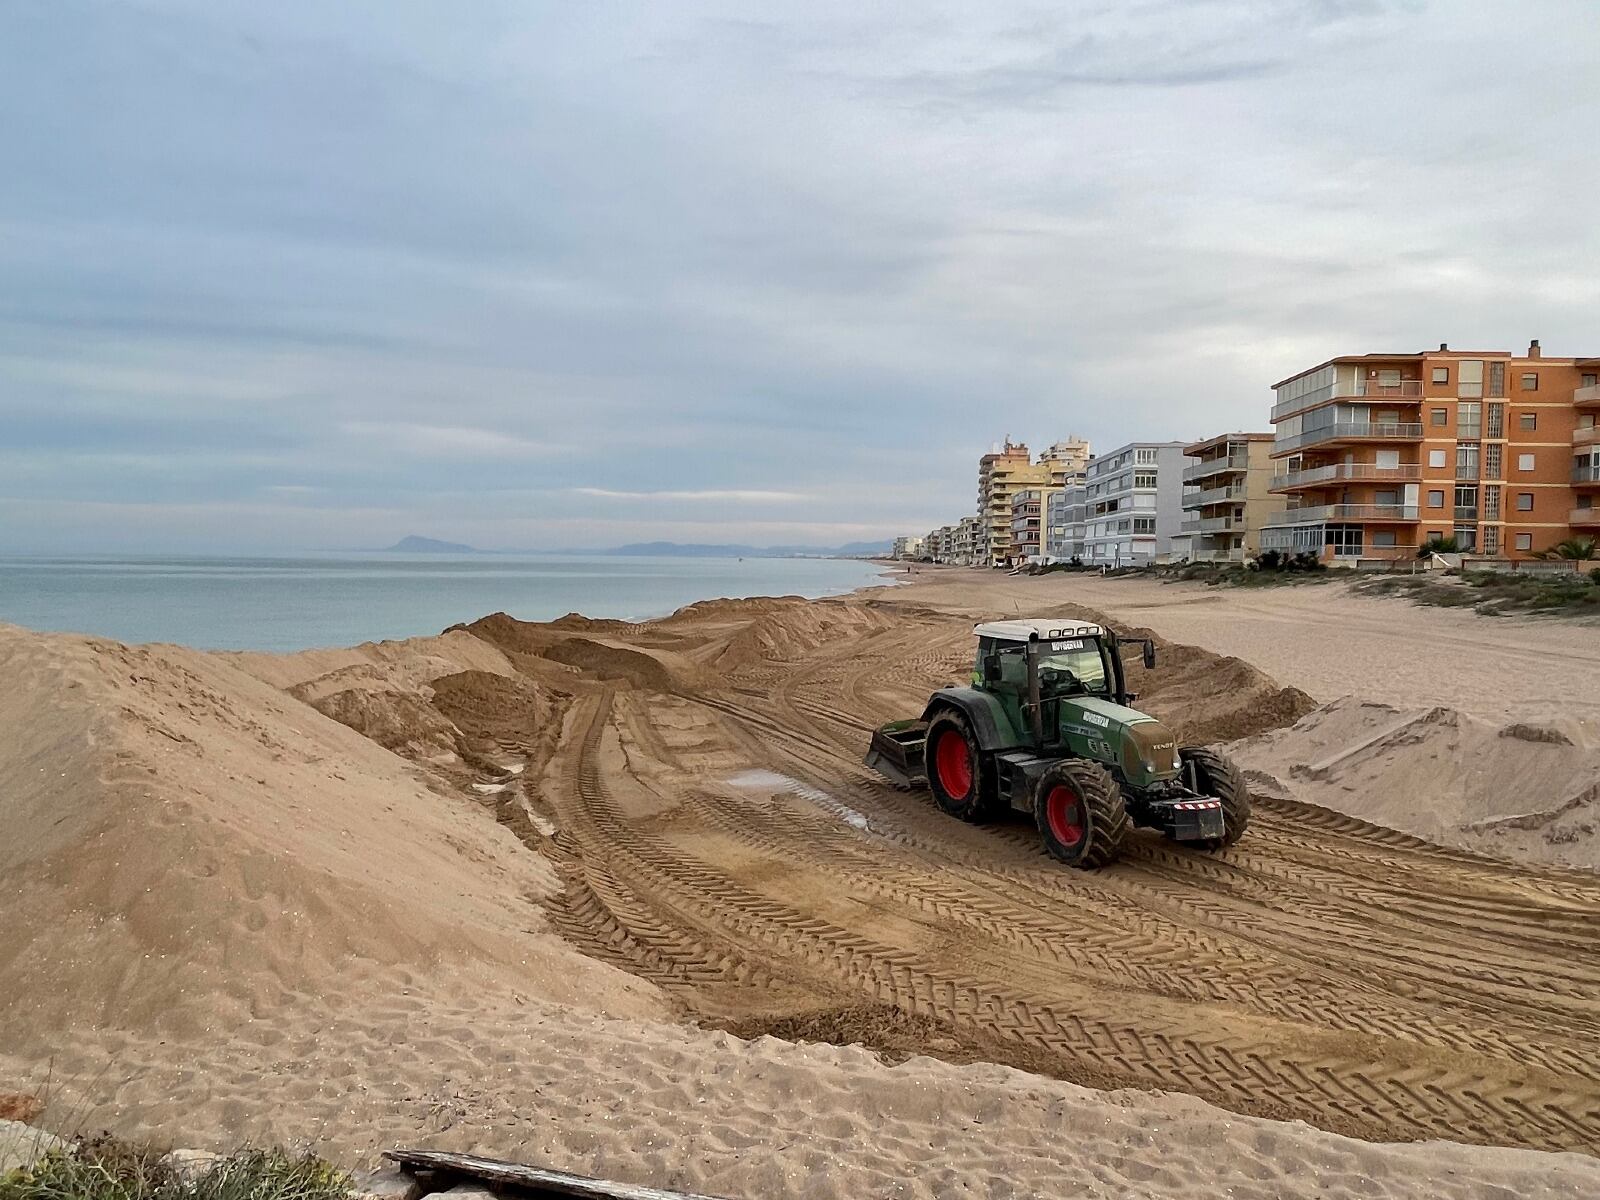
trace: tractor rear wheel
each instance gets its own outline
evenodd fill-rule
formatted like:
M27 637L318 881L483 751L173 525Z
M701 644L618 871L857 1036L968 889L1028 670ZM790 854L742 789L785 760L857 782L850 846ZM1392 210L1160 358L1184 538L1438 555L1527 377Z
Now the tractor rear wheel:
M1230 758L1209 747L1190 747L1179 750L1186 775L1192 772L1193 786L1201 794L1218 798L1221 802L1224 820L1224 833L1222 837L1189 843L1200 849L1215 850L1231 846L1242 837L1248 826L1251 813L1251 799L1242 771Z
M1119 857L1125 837L1131 827L1120 786L1102 766L1083 760L1065 760L1049 768L1041 778L1035 793L1035 816L1046 850L1059 861L1081 868L1102 867Z
M925 748L926 773L935 801L944 812L970 823L980 823L993 818L995 784L992 770L966 717L956 709L946 709L936 714L929 723Z

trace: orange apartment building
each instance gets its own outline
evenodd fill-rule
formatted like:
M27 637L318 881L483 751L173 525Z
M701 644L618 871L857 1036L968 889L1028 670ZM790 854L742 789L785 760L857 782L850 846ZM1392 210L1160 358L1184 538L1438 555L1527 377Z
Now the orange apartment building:
M1600 441L1595 428L1600 409L1600 359L1544 358L1536 340L1522 357L1503 351L1452 351L1341 356L1275 384L1272 492L1286 497L1288 508L1266 518L1261 548L1313 552L1330 562L1348 565L1410 557L1431 536L1454 536L1463 553L1524 559L1574 534L1600 534Z

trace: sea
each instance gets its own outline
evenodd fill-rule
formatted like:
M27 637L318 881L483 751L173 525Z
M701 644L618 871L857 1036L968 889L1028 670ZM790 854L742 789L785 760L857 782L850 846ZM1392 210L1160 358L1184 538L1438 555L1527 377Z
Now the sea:
M171 642L203 649L288 651L425 635L499 611L536 622L575 612L589 617L640 620L664 615L697 600L782 595L831 596L885 581L883 568L862 560L814 558L725 558L553 555L340 553L286 557L0 557L0 621L38 630L87 633L128 642Z

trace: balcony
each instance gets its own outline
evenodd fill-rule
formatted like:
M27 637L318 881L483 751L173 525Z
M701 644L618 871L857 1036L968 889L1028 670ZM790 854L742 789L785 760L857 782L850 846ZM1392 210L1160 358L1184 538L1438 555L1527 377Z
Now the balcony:
M1478 511L1476 506L1454 506L1454 520L1456 524L1475 524L1478 520Z
M1417 506L1366 504L1335 504L1319 506L1309 506L1272 513L1265 518L1264 527L1296 526L1334 521L1373 522L1414 522L1418 520Z
M1588 427L1582 427L1575 429L1572 438L1572 443L1575 447L1579 447L1600 445L1600 425Z
M1600 527L1600 506L1588 508L1576 508L1569 513L1568 524L1574 527Z
M1574 486L1586 486L1600 484L1600 461L1593 461L1585 465L1576 466L1572 472L1571 480Z
M1336 399L1368 400L1375 399L1393 399L1404 402L1421 400L1424 385L1420 379L1404 380L1394 384L1382 384L1373 380L1357 379L1350 381L1340 382L1317 389L1290 400L1283 401L1273 406L1269 418L1275 423L1283 418Z
M1375 422L1347 422L1335 424L1277 440L1272 451L1275 456L1308 446L1349 442L1420 441L1423 427L1420 422L1379 423Z
M1420 464L1404 464L1394 467L1382 467L1366 463L1349 463L1311 468L1275 475L1269 489L1274 492L1284 492L1336 482L1403 482L1416 481L1421 478Z
M1185 533L1201 533L1205 534L1231 531L1244 529L1244 518L1229 516L1223 517L1192 519L1182 522L1181 531Z
M1600 407L1600 384L1577 388L1574 394L1574 405L1580 408Z
M1183 508L1189 510L1219 503L1234 502L1243 502L1247 489L1239 483L1227 486L1209 489L1186 495L1183 499Z
M1205 461L1186 468L1182 472L1182 482L1189 482L1224 472L1248 470L1248 457L1246 453L1238 453Z

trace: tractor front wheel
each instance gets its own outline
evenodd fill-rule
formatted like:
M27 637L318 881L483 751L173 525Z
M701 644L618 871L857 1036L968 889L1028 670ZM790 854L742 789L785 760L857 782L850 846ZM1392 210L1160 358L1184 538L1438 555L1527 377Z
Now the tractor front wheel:
M980 823L993 817L995 787L991 769L966 716L953 709L947 709L936 714L929 723L925 748L926 773L935 801L944 812L970 823Z
M1123 842L1131 826L1120 787L1104 768L1085 760L1067 760L1050 767L1041 778L1035 793L1035 817L1046 850L1059 861L1081 868L1095 868L1109 864L1120 856Z
M1251 799L1242 771L1230 758L1209 747L1192 747L1179 750L1185 775L1190 777L1194 789L1202 795L1218 798L1221 802L1224 820L1224 836L1191 843L1198 848L1212 851L1235 844L1247 830L1251 813Z

